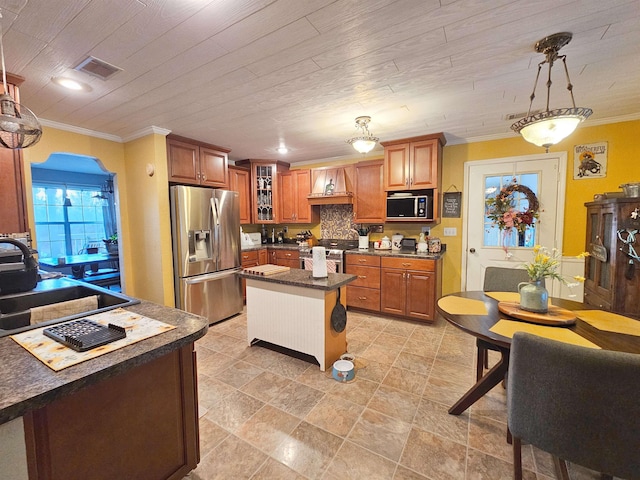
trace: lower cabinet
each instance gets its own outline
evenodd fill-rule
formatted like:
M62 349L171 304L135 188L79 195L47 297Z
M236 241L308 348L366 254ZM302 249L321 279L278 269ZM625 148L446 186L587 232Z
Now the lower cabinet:
M168 479L179 480L196 467L199 460L199 440L195 351L192 344L61 398L24 416L24 423L29 479Z
M381 290L380 312L388 314L406 317L422 321L433 322L435 318L435 303L441 294L440 267L440 260L399 258L381 258L380 280Z
M287 266L291 268L295 268L299 269L300 267L299 250L269 249L269 263L282 266Z
M268 259L267 251L266 247L261 249L257 250L242 251L241 256L241 262L242 268L249 268L269 263L267 259ZM246 302L246 279L241 279L242 284L243 296Z
M346 255L346 273L356 275L358 278L347 286L347 306L376 311L380 311L380 257L375 255Z

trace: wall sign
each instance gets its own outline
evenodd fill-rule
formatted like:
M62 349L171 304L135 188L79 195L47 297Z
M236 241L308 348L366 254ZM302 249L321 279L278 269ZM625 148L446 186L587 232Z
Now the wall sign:
M598 142L600 143L578 145L574 146L574 179L601 178L606 177L607 160L608 152L608 142Z
M461 218L461 198L462 192L443 192L443 198L442 217L449 218Z

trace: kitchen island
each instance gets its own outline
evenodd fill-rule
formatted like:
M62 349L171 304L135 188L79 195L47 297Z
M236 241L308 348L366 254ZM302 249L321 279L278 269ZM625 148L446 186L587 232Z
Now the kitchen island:
M346 285L357 278L353 275L334 273L329 273L327 278L318 279L312 278L312 272L307 270L292 269L287 272L263 276L243 272L239 275L247 281L247 338L250 345L260 340L315 357L322 372L347 351L346 330L336 331L331 322L332 312L338 300L343 307L346 303Z
M8 336L0 338L0 353L3 366L0 370L0 449L3 453L0 468L4 479L122 478L181 479L198 464L199 456L196 368L194 342L206 333L208 326L206 319L178 310L143 301L136 305L127 306L126 310L172 325L176 328L56 372L41 362Z

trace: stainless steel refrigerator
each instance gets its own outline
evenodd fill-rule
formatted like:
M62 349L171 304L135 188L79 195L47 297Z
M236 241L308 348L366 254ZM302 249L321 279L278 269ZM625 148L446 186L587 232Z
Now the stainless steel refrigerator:
M241 251L239 205L239 192L187 186L172 186L170 190L176 307L208 318L211 324L241 312L243 308L243 299L240 278L235 274L241 270Z

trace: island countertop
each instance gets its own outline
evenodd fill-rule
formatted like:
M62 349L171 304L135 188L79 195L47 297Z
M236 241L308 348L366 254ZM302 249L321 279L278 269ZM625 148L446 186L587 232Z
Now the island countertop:
M287 272L263 276L240 271L239 276L246 279L258 280L267 282L321 290L335 290L355 280L357 276L348 274L336 273L329 273L327 278L313 278L312 271L293 268Z
M162 356L195 341L207 332L208 322L205 318L176 309L143 301L141 303L127 307L126 310L176 326L177 328L171 330L56 372L48 367L8 336L0 339L0 357L2 364L0 371L0 425L31 411L44 406L85 387L117 375Z

